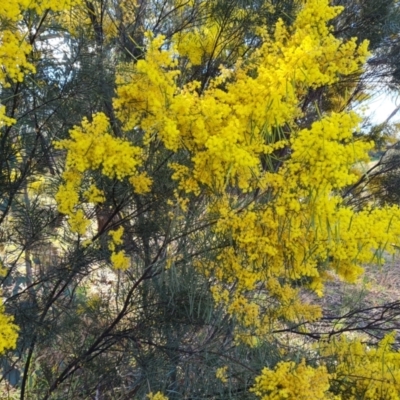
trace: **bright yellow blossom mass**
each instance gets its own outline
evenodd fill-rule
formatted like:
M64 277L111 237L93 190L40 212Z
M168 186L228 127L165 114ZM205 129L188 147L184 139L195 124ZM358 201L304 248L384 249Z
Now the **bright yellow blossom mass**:
M343 190L357 181L356 165L367 162L372 143L354 137L361 119L353 112L332 110L311 123L305 119L301 104L306 94L320 87L337 83L345 76L360 74L368 54L368 43L335 38L328 23L341 13L342 7L331 7L327 0L300 1L296 19L289 28L280 19L272 30L259 28L260 45L228 67L222 61L215 77L204 83L191 78L184 70L201 65L203 59L215 54L225 61L233 48L245 48L247 43L225 43L217 22L209 14L202 26L190 27L168 37L145 34L144 56L118 65L112 117L101 111L94 112L69 130L69 137L55 143L65 156L61 183L55 196L59 212L67 217L69 232L77 237L95 241L102 232L93 233L92 222L107 201L117 208L105 228L107 245L102 248L114 270L127 273L134 282L133 259L122 247L139 232L146 238L144 247L161 246L156 257L146 248L146 268L171 269L171 264L180 261L178 241L172 234L151 235L153 227L141 222L148 211L145 205L153 203L164 206L169 227L183 226L181 215L194 219L197 212L206 223L195 225L186 240L200 240L192 232L206 230L215 242L212 253L200 252L191 255L191 264L207 278L215 304L238 323L234 332L236 344L257 347L276 327L319 320L321 307L300 297L303 290L323 296L325 282L334 274L348 282L355 282L363 272L362 264L371 261L382 263L382 250L391 252L400 240L400 207L375 207L371 205L358 210L345 203L341 195ZM332 363L310 365L306 362L282 361L272 368L262 369L251 390L262 399L315 399L356 398L363 390L367 399L376 398L378 392L384 390L388 399L400 390L395 382L400 368L396 352L383 350L392 343L388 335L377 350L371 351L356 341L339 340L337 351L328 346L321 350ZM36 70L26 59L32 47L17 27L23 9L62 11L65 3L47 0L30 5L29 1L7 2L0 12L0 18L9 20L11 28L2 30L0 38L0 86L22 81L24 74L33 74ZM357 356L370 375L364 377L370 382L372 374L380 374L381 380L367 386L364 380L347 380L343 377L363 373L349 355ZM7 327L0 339L0 351L16 343L10 318L0 315ZM132 204L130 217L138 220L134 230L125 229L123 206ZM229 381L226 366L216 370L216 376L224 385ZM120 204L112 196L124 182L128 184ZM14 123L0 106L0 127ZM146 396L154 400L167 399L161 392ZM341 385L354 396L340 398ZM156 180L167 189L160 195L155 184ZM379 371L379 360L385 356L387 361ZM191 8L194 1L177 5Z
M168 400L168 397L167 397L160 392L156 392L158 393L151 393L147 395L147 398L150 400Z

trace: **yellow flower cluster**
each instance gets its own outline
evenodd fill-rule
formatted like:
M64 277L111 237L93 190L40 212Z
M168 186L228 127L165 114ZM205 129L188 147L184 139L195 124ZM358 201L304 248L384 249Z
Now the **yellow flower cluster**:
M70 132L70 138L56 143L57 148L68 150L66 161L66 170L72 170L81 174L87 171L94 170L100 170L102 174L110 178L122 179L135 173L137 167L140 163L140 159L142 151L140 148L132 146L129 142L113 137L109 132L110 128L108 118L102 113L98 113L93 116L93 120L90 123L86 118L82 122L82 127L76 126Z
M115 246L121 245L123 242L122 238L124 231L123 227L121 225L117 230L113 230L109 232L109 236L112 238L112 242L109 245L110 250L115 250Z
M349 170L355 163L369 160L366 152L372 148L373 144L359 141L353 143L352 131L357 125L360 119L353 113L343 114L333 113L330 116L314 123L310 129L306 129L294 134L290 144L293 151L293 156L282 174L289 174L297 177L295 184L307 188L319 189L329 192L333 189L342 188L355 182L358 177Z
M159 36L153 40L150 35L150 43L144 60L140 60L134 65L125 66L124 71L132 69L134 74L127 72L122 73L117 77L118 91L118 96L114 101L114 106L117 111L117 116L124 124L124 129L128 130L140 127L146 132L144 142L149 143L157 132L168 149L176 151L180 146L179 132L175 122L169 117L168 113L164 113L168 103L174 97L176 90L175 78L180 72L176 70L169 70L170 67L176 66L176 61L172 56L172 51L160 50L164 41L164 36Z
M35 72L34 66L28 61L26 57L32 49L26 39L26 33L22 32L18 24L23 18L23 13L29 10L33 10L40 15L46 10L50 10L55 12L64 10L70 8L79 2L79 0L42 0L38 1L24 0L2 0L2 4L0 10L0 27L3 27L0 31L0 63L2 67L0 70L0 85L7 87L11 84L8 79L14 82L21 82L25 73L30 72Z
M14 82L22 82L25 73L29 72L35 72L34 66L27 61L26 57L32 48L24 39L24 35L18 31L2 30L0 33L0 60L2 67L0 70L0 84L5 87L9 87L10 85L9 79Z
M126 255L123 250L116 251L117 246L120 246L123 242L122 236L125 231L121 225L117 230L113 230L109 232L109 236L112 238L108 246L112 253L110 258L114 269L117 270L125 270L129 268L130 263L130 259Z
M13 318L4 314L4 307L2 304L0 307L0 355L7 349L11 349L15 348L18 335L18 328L13 322Z
M2 28L0 31L0 63L2 67L0 70L0 85L7 87L11 84L7 80L7 77L13 81L22 81L24 72L29 71L34 72L34 67L27 61L26 57L32 48L24 39L23 33L19 31L17 22L23 19L22 13L29 8L31 2L28 0L13 1L15 0L3 0L0 12L0 25Z
M71 231L77 233L82 236L86 233L88 227L89 227L90 223L89 219L86 217L85 212L81 209L76 210L76 211L69 215L69 219L68 221Z
M209 26L203 25L195 30L181 31L174 36L174 41L176 44L176 48L180 55L181 56L187 57L191 64L195 66L200 65L205 58L213 55L218 56L222 49L223 38L220 35L220 30L217 24L210 21Z
M340 339L321 343L318 352L329 364L329 369L324 365L314 368L305 364L304 360L298 365L291 361L278 363L274 370L265 367L256 379L252 391L263 400L298 399L338 399L354 400L358 399L373 400L397 400L400 395L400 353L391 348L395 340L395 333L391 333L381 340L377 347L369 347L359 339L350 340L343 335Z
M167 397L160 392L158 392L154 394L152 393L148 394L147 397L150 400L168 400L168 397Z
M227 383L228 381L227 373L228 367L226 366L225 366L218 368L216 371L216 378L220 380L221 380L222 383Z
M92 122L84 119L81 126L76 126L70 132L70 138L56 143L56 147L67 150L65 165L65 170L63 174L64 183L59 187L56 196L59 211L69 217L68 221L71 231L83 236L91 223L82 207L82 202L100 204L105 201L105 196L103 191L97 188L95 184L90 184L89 188L82 192L82 188L91 171L97 171L107 178L121 180L127 177L137 195L149 192L152 181L145 173L139 173L137 169L143 161L142 150L121 139L113 137L110 133L109 121L103 113L94 114ZM116 247L122 244L123 229L121 226L118 230L109 232L111 239L109 246L111 253L110 260L115 270L126 270L130 264L130 260L122 250L117 251Z
M70 138L56 143L55 147L67 150L65 169L63 174L64 184L59 187L56 197L59 211L69 216L69 223L72 231L84 235L89 224L82 209L79 209L81 188L89 171L97 171L108 178L121 180L128 177L135 191L140 194L149 190L152 181L143 173L138 173L137 169L143 161L141 149L122 139L113 137L110 133L109 121L103 113L94 114L92 122L84 119L81 126L76 126L70 132ZM86 202L98 204L105 200L103 192L91 183L90 188L83 192L83 197ZM115 255L117 265L122 265L121 255Z
M150 192L152 184L152 178L148 177L146 173L141 173L131 177L129 180L133 188L135 193L140 194L144 194Z
M325 348L321 348L321 352L324 357L332 357L334 361L332 368L333 372L331 375L331 391L339 395L341 399L355 400L361 398L367 400L397 400L400 396L400 353L391 348L395 341L395 333L390 333L382 340L377 347L369 347L359 339L351 340L343 336L339 340L326 344Z
M321 400L334 399L328 392L330 386L329 381L329 375L325 366L320 366L316 368L306 365L304 359L298 366L293 362L280 362L273 371L265 367L262 371L261 375L256 378L255 384L251 390L253 392L263 400Z
M105 193L96 187L96 186L92 184L87 191L84 192L84 197L89 201L87 202L96 203L94 204L102 203L105 199L104 194Z
M115 270L121 270L123 271L129 268L130 262L129 258L124 254L126 253L122 250L116 252L112 252L111 257L110 257L112 265Z
M12 125L16 122L15 119L7 117L6 112L5 106L1 105L0 106L0 127Z

